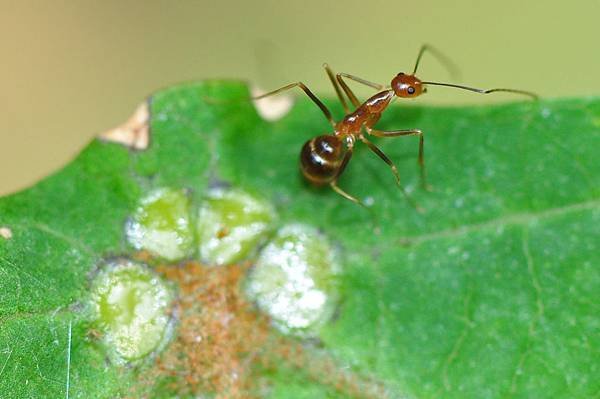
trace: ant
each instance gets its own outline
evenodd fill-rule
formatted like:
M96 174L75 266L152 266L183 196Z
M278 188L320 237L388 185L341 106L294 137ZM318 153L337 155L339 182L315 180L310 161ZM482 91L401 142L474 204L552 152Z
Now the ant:
M373 128L394 98L416 98L427 91L427 85L433 85L457 88L483 94L498 92L506 92L525 95L537 100L537 95L527 91L501 88L483 89L448 83L423 81L415 76L423 54L428 51L449 69L455 68L450 60L432 46L424 45L420 48L412 75L399 72L392 80L389 86L376 83L345 73L334 73L327 63L323 65L345 111L345 117L339 122L335 122L330 111L318 97L302 82L293 83L251 99L258 100L298 87L319 107L333 128L333 133L316 136L305 143L300 154L300 167L305 179L318 186L329 184L332 189L345 198L361 206L365 206L359 199L349 194L338 186L338 181L352 157L354 145L357 140L361 141L390 167L398 186L406 198L417 210L422 211L411 199L401 184L398 169L384 153L363 134L363 129L371 136L382 137L419 136L418 158L421 184L424 189L429 190L426 178L424 155L424 135L420 129L405 129L384 131ZM346 78L380 91L362 103L361 103L343 79ZM342 90L355 108L352 112L343 96Z

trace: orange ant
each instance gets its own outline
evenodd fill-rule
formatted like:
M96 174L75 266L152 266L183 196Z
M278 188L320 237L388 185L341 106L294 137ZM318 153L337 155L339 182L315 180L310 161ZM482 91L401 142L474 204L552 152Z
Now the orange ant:
M418 163L420 167L420 176L422 188L429 189L426 180L424 157L424 136L420 129L407 129L384 131L373 128L389 104L396 98L414 98L426 92L426 85L436 85L457 88L483 94L498 92L506 92L525 95L537 100L537 95L527 91L501 88L487 89L480 89L456 84L426 81L421 80L415 76L422 56L427 50L450 69L453 65L443 54L428 45L423 45L418 54L414 69L412 74L398 73L392 80L389 86L379 84L345 73L334 74L328 64L323 65L326 71L346 114L340 122L335 122L329 109L309 89L303 82L289 84L278 89L252 98L258 100L297 87L303 90L308 96L321 110L332 126L334 133L317 136L307 141L302 148L300 155L300 164L302 173L307 180L316 185L329 184L334 191L354 203L365 206L360 200L346 192L338 186L338 180L352 157L354 144L358 139L365 144L391 168L398 186L406 198L416 209L421 210L410 198L400 182L400 176L396 166L379 148L365 137L363 129L370 135L377 137L419 136ZM380 91L362 103L361 103L343 79L347 78ZM351 112L342 93L341 88L356 109Z

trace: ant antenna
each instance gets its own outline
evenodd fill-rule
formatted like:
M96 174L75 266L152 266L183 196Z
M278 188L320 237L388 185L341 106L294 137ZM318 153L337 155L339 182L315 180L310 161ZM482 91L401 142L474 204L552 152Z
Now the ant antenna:
M423 81L422 84L427 85L434 85L450 87L466 90L482 94L487 94L495 92L505 92L524 95L530 97L534 100L538 100L540 98L536 94L531 92L522 90L514 89L497 88L491 89L482 89L476 88L460 85L447 83L435 82Z
M456 80L460 80L460 70L456 64L447 56L443 53L430 45L424 44L419 51L413 72L414 76L416 73L422 57L425 52L426 51L430 52L448 71L452 79Z

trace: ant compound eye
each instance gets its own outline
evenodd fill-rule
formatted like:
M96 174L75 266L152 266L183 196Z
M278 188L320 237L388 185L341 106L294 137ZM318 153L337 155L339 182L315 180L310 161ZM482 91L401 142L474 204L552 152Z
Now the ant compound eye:
M414 94L415 92L415 88L411 86L409 88L408 86L407 92L410 94Z

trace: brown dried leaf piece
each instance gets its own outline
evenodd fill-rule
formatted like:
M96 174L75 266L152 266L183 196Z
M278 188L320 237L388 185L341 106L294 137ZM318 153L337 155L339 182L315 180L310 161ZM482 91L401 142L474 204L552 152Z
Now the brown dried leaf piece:
M148 148L150 136L149 121L150 114L148 101L143 101L136 109L130 118L126 122L121 125L102 133L99 137L101 140L118 143L126 146L132 149L139 150L144 150Z

